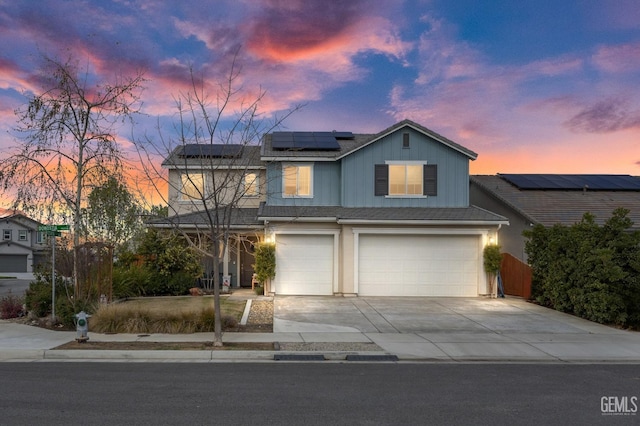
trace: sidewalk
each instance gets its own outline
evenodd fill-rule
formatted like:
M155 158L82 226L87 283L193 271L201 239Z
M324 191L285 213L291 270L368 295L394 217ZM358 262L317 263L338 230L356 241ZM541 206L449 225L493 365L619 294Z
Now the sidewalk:
M350 354L371 355L395 355L402 361L453 362L617 362L640 363L640 340L636 334L621 331L612 335L593 334L557 335L547 333L525 334L512 333L500 335L489 333L464 334L456 333L373 333L351 332L286 332L264 333L225 333L222 340L227 343L237 342L321 343L330 348L332 343L373 343L381 347L380 351L320 350L314 352L304 351L178 350L139 350L121 351L99 350L57 350L53 348L75 340L76 332L59 332L3 321L0 324L0 361L143 361L212 362L270 361L278 354L322 354L327 360L342 361ZM212 341L212 333L199 333L184 335L170 335L164 334L142 335L125 334L107 335L89 332L90 342L112 341L187 342Z
M609 362L640 363L640 333L616 329L535 305L517 298L497 299L471 298L355 298L278 296L274 298L273 333L224 333L224 343L276 343L280 350L253 351L233 350L62 350L53 348L75 340L76 332L52 331L32 326L0 321L0 361L159 361L212 362L273 361L275 355L291 354L306 355L322 355L327 360L344 361L348 355L377 356L396 356L399 361L448 362L571 362L604 363ZM213 333L139 335L135 334L100 334L89 331L90 342L213 342ZM256 298L245 295L236 297Z

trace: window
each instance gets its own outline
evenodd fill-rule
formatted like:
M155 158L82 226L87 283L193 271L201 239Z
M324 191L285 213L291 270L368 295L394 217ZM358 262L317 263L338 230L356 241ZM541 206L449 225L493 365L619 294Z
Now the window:
M19 235L19 241L27 241L27 230L20 230L18 231Z
M423 165L397 165L389 165L389 191L388 195L396 196L401 195L423 195L422 187L423 181Z
M244 195L248 197L254 197L259 195L259 186L258 175L255 173L248 173L244 175Z
M41 244L45 243L46 239L45 232L39 231L38 230L36 238L36 242L39 244Z
M374 195L379 196L405 197L428 196L437 196L437 164L425 164L421 162L388 162L388 164L375 164L374 177L375 184Z
M12 238L12 230L8 229L4 229L3 232L3 239L6 240L11 240Z
M283 197L312 197L312 165L283 165Z
M183 173L181 176L182 187L180 196L181 200L186 201L202 199L204 194L205 178L203 173Z
M408 133L403 133L403 148L406 149L410 148L410 134Z

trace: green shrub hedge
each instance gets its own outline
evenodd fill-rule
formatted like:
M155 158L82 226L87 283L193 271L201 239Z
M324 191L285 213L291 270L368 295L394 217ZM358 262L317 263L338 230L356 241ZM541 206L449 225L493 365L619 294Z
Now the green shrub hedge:
M640 327L640 232L631 230L633 223L627 216L630 211L618 208L603 226L596 224L594 216L588 213L584 215L581 221L571 226L558 225L548 228L538 225L523 234L527 239L525 249L533 272L532 295L541 304L597 322L628 327Z

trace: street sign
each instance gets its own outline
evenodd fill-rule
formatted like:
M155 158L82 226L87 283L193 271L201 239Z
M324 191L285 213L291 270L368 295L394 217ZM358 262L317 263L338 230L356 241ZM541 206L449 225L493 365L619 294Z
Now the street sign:
M53 232L65 230L70 230L70 226L65 224L63 225L39 225L38 227L38 231L51 232Z
M59 232L63 230L67 231L70 230L70 226L66 224L60 225L38 225L38 232L45 232L47 236L52 236L51 242L52 250L52 272L51 276L52 282L52 319L55 323L56 320L55 309L55 279L56 275L55 270L55 255L56 237L60 237L62 232Z

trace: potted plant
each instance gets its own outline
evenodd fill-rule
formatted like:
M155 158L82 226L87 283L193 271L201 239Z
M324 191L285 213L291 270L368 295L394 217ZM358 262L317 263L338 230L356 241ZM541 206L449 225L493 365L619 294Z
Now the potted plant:
M496 286L496 279L499 272L502 258L500 250L500 246L496 244L488 244L484 249L483 255L484 259L484 268L487 275L490 291L491 297L497 297Z
M260 288L261 286L265 295L268 291L268 282L275 277L276 266L275 253L275 245L272 243L263 242L257 244L255 248L255 264L253 265L257 281L260 283Z

